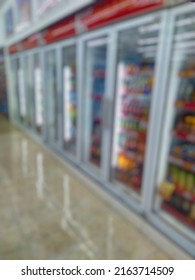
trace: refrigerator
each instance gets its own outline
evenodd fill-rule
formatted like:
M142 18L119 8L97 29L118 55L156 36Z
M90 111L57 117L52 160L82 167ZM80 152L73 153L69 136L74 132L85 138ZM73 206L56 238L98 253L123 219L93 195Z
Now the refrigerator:
M63 151L67 154L74 160L76 155L77 157L78 149L78 104L77 81L77 46L74 40L70 40L62 44L60 48L61 60L61 64L62 94L63 99L62 102L63 106L62 111L62 126L63 124L62 145Z
M183 247L186 251L195 257L195 52L194 48L195 44L195 15L194 17L195 8L191 4L184 7L179 7L173 10L169 22L169 39L166 44L169 50L169 64L166 69L168 73L167 81L166 96L162 118L162 122L159 145L158 164L156 167L156 174L153 184L153 194L148 202L150 206L150 210L148 214L149 220L153 222L156 226L176 242L179 246Z
M148 182L148 177L151 171L148 163L152 160L151 155L152 146L155 141L152 134L151 123L155 108L155 101L158 97L158 90L157 90L159 70L161 66L159 65L160 39L164 21L162 13L155 13L148 16L121 24L116 28L117 36L117 47L115 71L115 103L113 117L113 125L112 148L110 164L110 181L115 189L119 190L123 199L131 200L134 206L141 209L147 196Z
M61 109L60 111L59 86L59 82L58 77L59 77L58 54L58 50L57 48L53 46L48 46L50 47L45 47L44 52L44 87L45 91L44 96L45 96L44 101L44 105L46 109L45 115L46 121L46 139L49 145L55 149L56 148L58 149L61 142L60 136L59 132L61 131L60 128L60 122L59 124Z

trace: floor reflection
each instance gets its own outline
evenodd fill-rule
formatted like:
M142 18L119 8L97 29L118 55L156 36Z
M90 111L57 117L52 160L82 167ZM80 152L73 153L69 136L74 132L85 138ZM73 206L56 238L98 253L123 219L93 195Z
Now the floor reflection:
M0 157L0 219L1 223L0 238L0 259L157 259L166 259L170 258L146 236L113 207L106 202L84 181L80 177L69 170L60 161L44 148L31 140L23 134L9 125L4 119L0 118L0 144L1 148Z

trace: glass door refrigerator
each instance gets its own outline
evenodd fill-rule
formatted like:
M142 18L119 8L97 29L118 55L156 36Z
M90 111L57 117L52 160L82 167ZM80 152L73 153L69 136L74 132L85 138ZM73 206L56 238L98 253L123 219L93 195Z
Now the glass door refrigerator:
M39 136L43 136L44 120L44 115L43 96L43 77L42 68L41 57L41 53L38 49L31 54L32 58L33 68L33 91L35 106L35 128L36 132Z
M24 93L26 105L26 125L29 130L34 130L34 96L32 88L34 83L33 84L32 77L32 59L31 55L27 52L22 56L22 70L21 77L22 75L21 82L22 83L23 83L22 87L24 87Z
M180 246L195 257L195 47L195 8L191 4L184 7L179 7L172 12L172 19L169 23L169 27L173 30L170 41L170 63L168 68L169 74L166 101L164 107L164 111L161 138L159 149L158 165L156 169L156 176L154 184L155 188L154 195L152 198L150 212L149 216L152 222L173 239Z
M162 18L161 13L154 13L152 15L133 20L126 23L122 24L117 27L117 49L115 99L115 105L113 131L112 153L111 162L111 176L110 180L114 188L118 190L127 201L138 211L141 207L142 200L145 196L148 187L147 182L148 167L149 151L152 147L150 124L151 118L152 105L154 97L159 93L156 90L156 68L158 68L157 61L159 50L160 34L162 23Z
M62 119L63 127L63 149L65 153L69 155L73 160L77 154L78 148L78 144L77 146L78 141L77 137L78 133L78 126L77 122L78 114L78 109L77 102L78 104L77 86L77 47L76 43L71 40L62 45L61 50L61 55L62 59L61 60L62 70L61 72L62 78L63 106L62 110L63 112L63 121Z
M46 139L49 145L55 149L59 147L60 143L59 128L60 127L59 122L60 107L59 107L58 84L58 74L59 68L57 65L57 48L53 47L49 47L44 50L44 87L45 91L44 95L45 97L44 99L46 111Z
M107 77L108 73L107 69L108 65L108 56L109 40L108 36L103 34L99 36L88 36L89 38L83 40L83 60L82 64L83 74L83 91L81 103L82 103L82 111L83 129L82 133L83 137L82 142L82 160L84 163L83 167L92 175L96 177L100 181L102 180L105 174L105 158L106 154L104 150L106 146L105 132L106 118L106 107L105 101L107 97Z

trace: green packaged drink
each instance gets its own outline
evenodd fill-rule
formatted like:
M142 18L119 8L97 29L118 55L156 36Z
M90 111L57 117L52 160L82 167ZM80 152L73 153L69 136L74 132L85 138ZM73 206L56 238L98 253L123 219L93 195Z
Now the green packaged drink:
M188 173L187 176L187 190L191 193L193 193L194 183L195 183L194 180L195 179L193 174L192 173Z
M169 178L173 183L174 181L174 170L175 168L171 163L168 168L168 174Z
M185 190L187 186L186 185L187 181L186 183L187 176L187 172L180 169L179 178L179 182L178 183L179 187L183 190Z
M173 183L175 184L179 184L180 176L180 171L177 167L173 167L172 171L173 169L172 173L173 171L172 179L173 177Z

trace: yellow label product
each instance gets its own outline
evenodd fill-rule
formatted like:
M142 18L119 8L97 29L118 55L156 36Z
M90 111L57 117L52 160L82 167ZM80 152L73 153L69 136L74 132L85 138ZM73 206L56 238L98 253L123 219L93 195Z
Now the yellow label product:
M175 185L169 182L165 181L160 185L159 192L161 196L162 196L165 201L170 201L171 198L175 190Z

